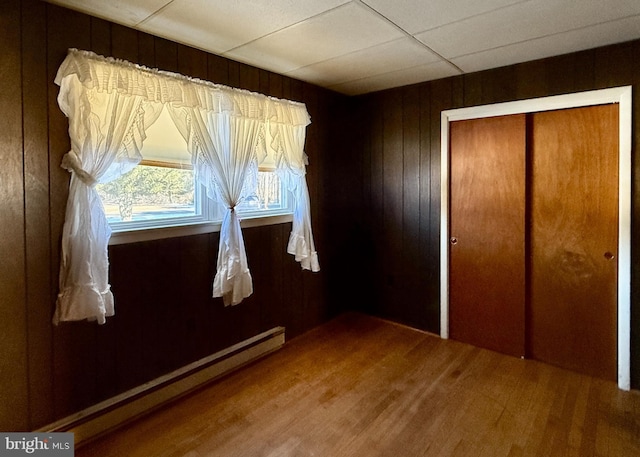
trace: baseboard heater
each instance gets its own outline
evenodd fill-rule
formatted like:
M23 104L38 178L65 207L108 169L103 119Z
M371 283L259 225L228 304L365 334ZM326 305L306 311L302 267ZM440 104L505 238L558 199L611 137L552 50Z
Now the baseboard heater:
M276 327L151 381L51 424L36 431L45 432L74 432L75 446L85 443L182 396L245 365L271 353L282 347L285 341L285 328Z

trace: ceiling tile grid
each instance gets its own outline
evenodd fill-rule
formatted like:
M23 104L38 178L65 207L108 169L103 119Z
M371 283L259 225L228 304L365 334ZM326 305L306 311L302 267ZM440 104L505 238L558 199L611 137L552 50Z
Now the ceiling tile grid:
M523 42L542 38L589 27L626 17L634 13L634 9L625 4L618 8L603 8L601 0L560 1L556 0L538 0L534 1L522 2L486 14L482 14L414 35L421 41L444 57L449 59ZM640 14L640 1L635 1L635 14ZM547 49L556 49L548 42Z
M459 70L446 61L441 60L434 63L421 65L414 67L400 70L396 70L356 80L334 85L328 86L328 88L346 95L358 95L422 82L444 78L460 74Z
M56 4L90 15L115 22L122 25L135 28L137 24L146 19L150 14L163 8L171 0L111 0L106 2L95 0L45 0L51 3Z
M525 2L529 0L402 0L363 0L363 2L396 24L408 33L414 35L418 33L485 13L489 13L510 5Z
M313 17L239 47L224 54L224 56L247 63L251 62L261 67L265 67L278 72L288 72L299 68L364 49L404 36L403 32L366 8L358 2L350 2L342 6Z
M180 37L178 41L219 54L255 41L266 36L278 36L276 32L285 29L293 24L303 23L310 18L349 2L349 0L323 0L307 1L285 0L246 0L234 1L202 0L172 0L164 8L152 14L138 25L139 29L153 34L168 37Z
M359 80L375 75L381 75L400 70L412 68L440 61L440 57L412 37L403 37L398 39L345 54L287 72L285 75L304 80L313 79L323 85L336 85L345 82Z
M109 0L45 0L53 3L264 69L299 79L349 95L354 95L527 61L640 38L640 0L252 0Z
M514 64L593 48L632 40L638 38L638 30L640 30L640 16L634 16L610 22L545 36L531 40L513 43L499 47L476 52L452 58L451 61L465 72L472 72ZM553 49L555 53L550 53L548 49Z

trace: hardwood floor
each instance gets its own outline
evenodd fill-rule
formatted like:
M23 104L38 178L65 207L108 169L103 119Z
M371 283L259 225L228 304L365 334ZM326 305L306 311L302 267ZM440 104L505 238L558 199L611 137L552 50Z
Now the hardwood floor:
M580 456L608 456L623 457L640 455L640 391L623 392L613 383L562 370L538 362L510 357L437 337L374 318L348 313L287 343L284 348L266 358L125 427L76 450L76 457L127 456L131 457L200 456L284 457L289 456L365 457L380 456L409 457L418 456Z

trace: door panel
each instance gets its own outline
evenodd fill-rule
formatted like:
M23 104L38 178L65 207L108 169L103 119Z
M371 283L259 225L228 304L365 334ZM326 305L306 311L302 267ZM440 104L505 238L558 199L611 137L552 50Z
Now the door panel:
M450 162L451 166L450 203L450 234L455 244L450 244L449 309L451 338L515 356L523 356L525 351L525 149L526 115L515 115L453 122L450 126Z
M527 317L527 350L530 357L579 372L615 381L617 377L617 295L618 195L618 109L616 105L598 106L532 114L530 155L532 181L531 218L530 293Z

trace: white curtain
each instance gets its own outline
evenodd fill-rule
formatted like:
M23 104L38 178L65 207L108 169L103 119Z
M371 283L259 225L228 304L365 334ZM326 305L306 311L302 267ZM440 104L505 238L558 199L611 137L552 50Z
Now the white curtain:
M222 296L225 304L237 304L252 293L252 285L236 206L246 194L256 176L259 157L265 157L267 148L272 148L279 160L278 173L288 184L295 198L294 223L288 250L305 269L319 270L311 229L308 191L306 186L304 152L305 130L311 120L303 104L269 97L149 68L71 48L54 81L60 86L58 104L69 120L71 149L61 165L72 173L63 235L59 293L53 322L87 319L104 323L106 317L114 314L114 303L108 280L107 246L111 232L100 200L93 186L99 182L108 182L131 170L141 160L140 151L146 130L166 107L187 143L198 179L207 186L209 192L228 207L222 223L217 271L214 281L213 296ZM267 144L265 135L272 140Z
M189 143L198 145L198 149L191 152L199 157L198 161L201 165L198 175L202 178L210 193L217 196L224 204L226 208L221 228L216 273L213 284L213 297L223 297L224 305L236 305L253 293L251 274L249 270L239 218L235 209L244 196L245 184L252 168L257 169L256 148L264 124L261 119L234 115L230 111L206 112L195 109L193 113L192 124L193 134L198 139Z
M94 188L94 184L108 182L131 170L142 159L139 152L144 138L144 127L154 122L160 111L141 97L102 93L88 94L76 78L67 77L60 79L59 105L69 120L69 130L71 149L63 158L62 166L71 172L71 177L62 240L59 292L53 322L89 319L104 323L105 318L114 314L114 303L108 280L108 268L107 247L111 232L101 201Z
M307 158L304 152L305 132L305 124L294 122L284 123L274 122L271 129L276 150L277 169L278 173L294 196L294 211L292 227L287 252L295 256L296 261L300 262L302 268L316 272L320 270L318 258L312 233L311 223L310 202L306 178L306 168Z

